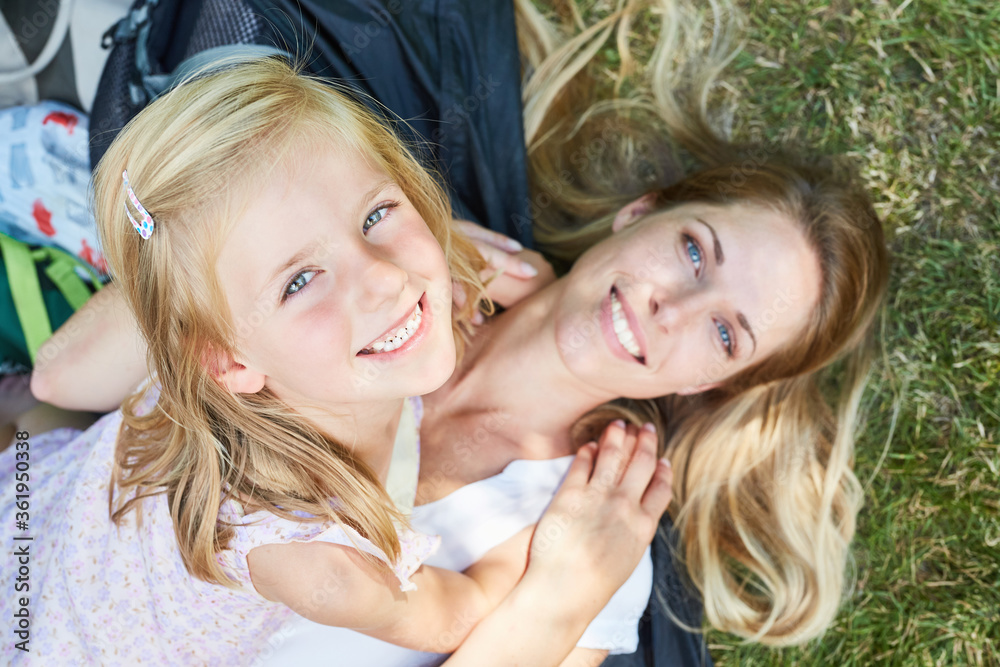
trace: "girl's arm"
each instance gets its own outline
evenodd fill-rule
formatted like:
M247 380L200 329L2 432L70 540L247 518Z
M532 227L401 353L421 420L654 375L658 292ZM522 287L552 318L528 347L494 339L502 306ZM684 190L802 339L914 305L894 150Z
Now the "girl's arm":
M296 543L262 546L249 551L248 562L254 587L266 598L286 605L302 616L318 623L351 629L394 644L417 650L441 653L454 651L471 629L497 605L514 586L523 573L532 531L532 526L492 550L465 574L428 566L421 567L409 580L418 586L416 591L402 592L394 575L353 548L329 543Z
M94 295L39 348L31 380L31 390L37 399L64 409L106 413L116 408L124 399L147 375L146 348L131 313L114 284L109 284Z

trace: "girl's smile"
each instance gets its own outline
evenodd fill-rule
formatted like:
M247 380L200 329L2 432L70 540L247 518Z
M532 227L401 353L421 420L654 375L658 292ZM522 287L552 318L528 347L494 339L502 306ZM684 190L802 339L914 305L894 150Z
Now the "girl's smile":
M443 383L455 368L455 349L451 323L451 277L440 245L401 188L355 150L327 143L322 150L305 144L291 151L241 216L219 255L219 274L235 321L253 324L238 329L238 359L234 360L244 379L229 386L239 393L253 393L266 386L292 407L317 406L329 410L348 404L379 403L427 393Z
M419 345L426 337L426 332L432 327L433 314L427 306L427 296L425 292L409 314L403 316L396 324L359 352L357 356L366 355L377 355L377 360L391 360L406 353Z

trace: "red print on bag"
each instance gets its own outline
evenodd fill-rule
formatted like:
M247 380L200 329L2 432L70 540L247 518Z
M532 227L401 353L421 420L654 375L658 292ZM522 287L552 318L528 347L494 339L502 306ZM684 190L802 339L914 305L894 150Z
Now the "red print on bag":
M108 271L106 261L102 255L88 244L86 239L82 239L81 249L79 253L80 258L95 268L100 273L105 275Z
M43 120L43 125L52 122L66 127L68 134L72 135L74 127L78 124L78 118L76 115L69 113L56 111L48 113Z
M34 201L32 214L40 231L47 236L51 237L55 235L56 231L51 224L51 212L44 207L41 198Z

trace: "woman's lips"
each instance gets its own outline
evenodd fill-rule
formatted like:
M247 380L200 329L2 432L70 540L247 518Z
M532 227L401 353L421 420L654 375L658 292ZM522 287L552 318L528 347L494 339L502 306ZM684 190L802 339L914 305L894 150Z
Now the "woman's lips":
M633 309L627 299L620 290L613 286L612 288L617 300L621 306L628 324L639 350L639 356L642 362L645 363L647 347L644 332Z
M618 338L615 332L612 313L611 293L610 290L601 303L600 314L599 320L602 333L606 343L612 354L621 359L629 362L644 364L644 360L638 359L627 351Z

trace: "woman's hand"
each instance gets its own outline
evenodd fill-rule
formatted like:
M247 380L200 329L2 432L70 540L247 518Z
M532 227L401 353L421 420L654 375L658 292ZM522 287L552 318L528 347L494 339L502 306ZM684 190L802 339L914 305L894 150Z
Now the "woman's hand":
M487 285L487 296L500 306L509 307L554 281L555 273L551 266L540 253L530 250L526 250L515 240L471 222L463 220L455 220L456 226L463 234L467 236L489 265L479 276Z
M565 587L567 595L573 594L579 605L588 605L595 615L631 574L654 536L660 519L672 498L672 475L669 463L656 457L657 437L651 424L640 429L617 421L605 429L599 445L591 442L580 449L558 493L537 526L532 542L527 577L542 572L551 585Z
M599 448L592 443L581 448L562 485L536 528L524 577L499 608L479 623L454 655L445 663L450 667L499 665L559 665L568 656L586 628L631 573L654 536L658 522L671 498L671 470L667 461L656 461L656 437L651 428L637 429L615 422L604 431Z

